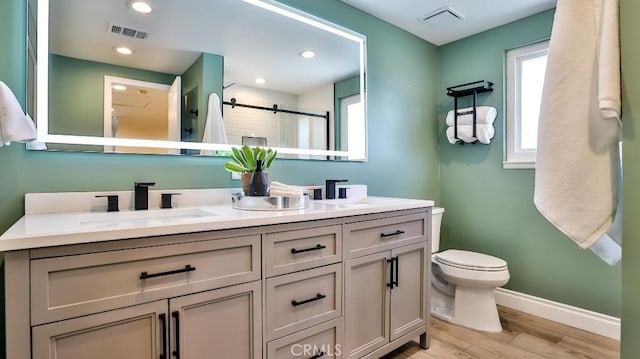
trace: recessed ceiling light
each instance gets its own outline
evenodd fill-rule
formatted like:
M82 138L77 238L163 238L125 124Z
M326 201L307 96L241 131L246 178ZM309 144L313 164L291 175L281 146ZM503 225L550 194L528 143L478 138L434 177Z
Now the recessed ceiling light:
M262 84L266 83L266 80L264 78L258 77L260 78L256 78L255 81L258 84Z
M137 0L133 0L135 1L129 1L128 4L132 9L138 12L146 14L150 13L154 10L152 6L149 2L145 1Z
M313 58L316 56L316 52L311 50L305 50L301 52L300 51L299 55L304 58L309 59Z
M133 54L133 50L130 49L130 48L122 46L118 47L114 47L114 50L118 53L124 55L129 55Z
M124 91L128 88L126 86L118 84L116 84L112 86L112 89L120 91Z

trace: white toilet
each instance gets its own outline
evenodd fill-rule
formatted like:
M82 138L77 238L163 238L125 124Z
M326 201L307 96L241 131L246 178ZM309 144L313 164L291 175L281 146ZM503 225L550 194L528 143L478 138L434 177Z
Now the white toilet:
M491 332L498 332L502 331L495 300L494 289L507 283L510 278L506 262L499 258L480 253L451 249L439 253L440 231L440 224L445 209L434 207L432 214L432 269L431 314L436 317L452 323L473 329Z

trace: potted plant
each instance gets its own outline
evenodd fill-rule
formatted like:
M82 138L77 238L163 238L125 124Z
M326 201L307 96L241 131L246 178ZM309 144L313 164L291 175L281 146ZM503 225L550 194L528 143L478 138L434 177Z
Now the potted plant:
M224 166L227 171L240 173L243 185L243 190L246 196L264 196L268 195L268 174L263 171L270 167L277 155L277 151L270 148L262 148L257 146L252 148L246 144L239 148L233 147L230 156L232 161L226 162Z

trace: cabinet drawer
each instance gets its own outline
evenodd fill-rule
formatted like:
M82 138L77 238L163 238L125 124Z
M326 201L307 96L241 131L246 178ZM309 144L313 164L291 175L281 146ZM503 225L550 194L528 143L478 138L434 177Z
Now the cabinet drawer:
M311 358L315 356L319 357L338 358L342 358L343 318L338 318L324 323L271 342L267 343L267 359Z
M342 229L340 225L331 226L284 232L271 233L264 235L264 260L267 276L270 277L339 262L342 260Z
M186 243L89 254L31 260L31 322L35 325L159 299L260 279L260 235L252 236Z
M398 246L411 244L427 240L427 220L426 213L418 213L409 215L385 218L377 220L366 221L347 224L344 227L344 237L345 259L349 259L390 249Z
M266 310L267 316L266 320L267 340L279 338L294 332L337 317L342 315L342 267L340 263L328 266L317 268L282 276L267 279L266 286Z

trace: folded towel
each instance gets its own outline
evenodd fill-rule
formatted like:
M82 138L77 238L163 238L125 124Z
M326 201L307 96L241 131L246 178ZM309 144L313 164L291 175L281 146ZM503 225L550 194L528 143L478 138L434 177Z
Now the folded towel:
M272 197L294 197L303 195L303 187L298 186L288 185L278 182L271 182L269 188L271 198Z
M36 129L34 124L30 117L24 113L18 101L12 91L4 82L0 81L0 148L3 144L8 145L12 142L29 142L35 140L36 136Z
M477 124L476 127L476 132L477 138L473 136L473 125L458 125L457 138L458 139L454 138L454 127L452 126L448 127L446 131L447 136L448 140L451 144L455 144L459 141L463 141L469 143L476 141L476 139L480 142L484 144L489 144L491 140L495 134L495 129L493 125L489 124Z
M497 110L493 107L487 106L476 106L476 124L493 124L495 120L497 114ZM473 116L472 107L467 107L469 108L457 109L458 115L457 121L458 125L468 125L473 123ZM446 123L449 127L454 125L454 111L452 110L447 113L446 119Z

